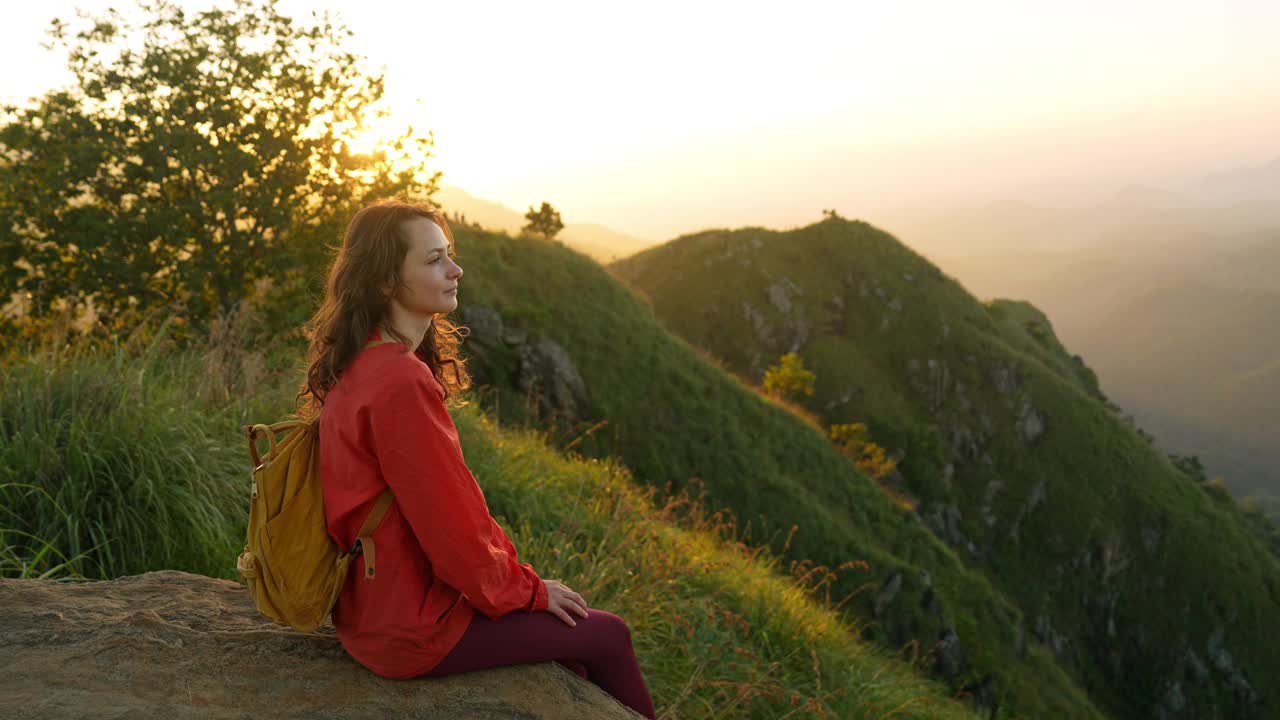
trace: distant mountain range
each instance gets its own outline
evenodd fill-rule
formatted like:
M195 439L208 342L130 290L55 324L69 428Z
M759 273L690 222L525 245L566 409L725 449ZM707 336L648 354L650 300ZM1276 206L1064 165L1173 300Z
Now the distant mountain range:
M498 203L478 198L457 187L442 184L434 197L434 201L450 213L461 213L469 224L517 235L527 223L523 212L518 212ZM556 239L604 264L633 253L654 243L626 235L599 224L570 222L571 218L562 218L566 225Z
M1233 205L1259 203L1280 203L1280 157L1263 164L1242 168L1181 184L1182 192L1197 203L1212 205Z

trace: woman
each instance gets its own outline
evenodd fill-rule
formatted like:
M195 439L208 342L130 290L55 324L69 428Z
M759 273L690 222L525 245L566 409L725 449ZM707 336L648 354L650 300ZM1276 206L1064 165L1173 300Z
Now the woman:
M330 270L323 304L308 325L311 347L307 382L299 397L310 396L309 412L323 410L320 426L321 471L329 536L342 547L351 547L376 498L389 487L395 499L372 535L372 545L354 563L331 617L339 638L350 656L380 676L396 678L443 675L502 665L559 661L649 719L655 715L624 621L610 612L588 608L582 596L556 580L542 580L529 563L519 563L516 549L489 512L483 493L467 468L445 400L470 382L457 353L458 329L442 317L456 309L458 285L463 272L454 259L452 234L443 214L425 205L386 199L356 212ZM365 555L373 555L374 577L365 577ZM441 371L448 364L452 379Z

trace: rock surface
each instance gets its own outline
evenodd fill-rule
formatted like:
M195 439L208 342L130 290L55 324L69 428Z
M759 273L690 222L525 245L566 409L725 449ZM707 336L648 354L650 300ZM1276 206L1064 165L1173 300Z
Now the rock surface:
M511 666L437 678L390 680L375 675L345 654L330 624L309 635L276 625L259 615L247 591L235 582L174 571L161 571L88 584L0 578L0 716L7 718L331 718L636 718L635 714L605 692L556 663Z
M572 424L589 418L592 405L590 393L568 350L550 337L540 333L531 333L528 329L508 322L494 307L477 303L469 303L460 310L460 320L470 332L467 336L467 354L472 362L468 366L476 383L483 385L508 385L536 398L539 416L560 417ZM519 358L513 374L503 368L496 350L503 344Z

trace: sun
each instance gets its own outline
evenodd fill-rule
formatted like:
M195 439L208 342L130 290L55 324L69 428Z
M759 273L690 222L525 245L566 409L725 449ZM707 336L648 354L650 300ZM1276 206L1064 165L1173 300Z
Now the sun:
M386 112L372 115L359 124L349 125L341 131L338 141L344 145L347 152L358 162L368 164L368 168L360 172L372 172L375 167L394 174L410 173L424 182L430 179L434 172L429 161L436 156L434 134L429 130L423 131L419 125L407 121L405 117Z
M362 155L370 155L380 152L393 153L396 140L404 134L407 128L402 122L398 122L389 115L375 118L354 129L347 140L347 144L353 154Z

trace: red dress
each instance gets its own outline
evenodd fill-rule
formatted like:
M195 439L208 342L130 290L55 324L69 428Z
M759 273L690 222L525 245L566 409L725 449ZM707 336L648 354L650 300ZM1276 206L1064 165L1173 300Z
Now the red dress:
M444 391L422 359L396 342L363 349L327 395L320 422L321 473L328 533L342 548L349 548L375 499L388 485L396 498L372 536L376 551L376 577L365 580L363 556L355 558L331 617L341 643L353 658L378 675L396 678L413 677L431 671L459 641L477 610L493 620L515 610L540 611L548 607L547 588L529 563L519 563L516 548L491 515L480 487L466 466L455 427L443 401ZM367 339L383 339L376 326Z

